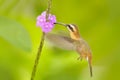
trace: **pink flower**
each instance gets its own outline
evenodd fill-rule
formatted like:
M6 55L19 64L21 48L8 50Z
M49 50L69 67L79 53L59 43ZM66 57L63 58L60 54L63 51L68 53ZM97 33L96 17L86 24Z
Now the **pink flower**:
M56 17L53 15L49 14L48 21L46 23L46 11L42 12L44 13L40 13L42 14L38 16L37 19L37 26L41 27L43 32L47 33L51 31L54 26L54 24L56 21Z

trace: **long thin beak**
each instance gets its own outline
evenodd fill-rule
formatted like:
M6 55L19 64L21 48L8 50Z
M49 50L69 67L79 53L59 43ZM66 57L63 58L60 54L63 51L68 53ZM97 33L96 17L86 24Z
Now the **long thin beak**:
M63 23L59 22L57 22L53 24L57 24L67 27L68 24Z

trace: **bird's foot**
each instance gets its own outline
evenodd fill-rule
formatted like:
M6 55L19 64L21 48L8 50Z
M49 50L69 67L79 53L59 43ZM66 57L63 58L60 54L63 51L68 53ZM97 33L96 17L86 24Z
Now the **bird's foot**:
M78 57L77 60L81 60L82 62L82 57Z

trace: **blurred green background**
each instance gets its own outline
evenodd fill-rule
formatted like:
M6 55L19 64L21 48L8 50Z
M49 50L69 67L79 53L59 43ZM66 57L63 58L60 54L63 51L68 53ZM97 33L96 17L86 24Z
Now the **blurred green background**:
M79 27L80 33L83 38L88 42L92 50L93 54L93 76L91 79L89 72L87 61L79 61L76 59L80 56L74 51L71 51L63 50L53 47L50 46L46 41L44 45L40 61L38 67L36 75L35 80L118 80L120 79L119 74L120 76L120 41L120 0L53 0L51 12L56 15L58 23L59 22L70 23L74 23L78 25ZM34 62L38 48L42 33L40 29L36 27L36 18L42 11L46 10L47 6L47 0L0 0L0 80L30 80L30 78ZM54 30L52 31L67 31L67 29L63 29L63 27L59 26L55 26Z

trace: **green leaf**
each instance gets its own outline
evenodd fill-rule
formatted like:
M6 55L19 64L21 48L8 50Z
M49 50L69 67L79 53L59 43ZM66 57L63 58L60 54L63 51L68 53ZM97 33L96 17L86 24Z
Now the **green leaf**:
M30 36L29 35L25 28L20 24L13 20L8 19L3 17L0 17L0 37L2 37L3 38L14 46L21 49L26 51L30 51L32 47L31 42Z

